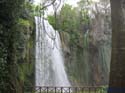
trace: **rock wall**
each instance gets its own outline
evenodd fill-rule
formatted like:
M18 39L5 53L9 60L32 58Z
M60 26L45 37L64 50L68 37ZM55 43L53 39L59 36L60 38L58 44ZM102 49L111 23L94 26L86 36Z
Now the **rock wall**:
M110 13L110 9L108 8L105 13L99 12L93 12L95 13L93 18L91 18L91 23L89 27L90 28L88 32L84 31L78 32L76 32L80 34L79 41L78 39L77 43L72 44L70 41L70 36L68 33L64 32L60 32L62 42L62 46L64 54L65 60L66 70L68 74L70 80L73 86L79 85L80 86L101 86L108 85L109 73L110 66L111 52L111 28ZM94 6L99 8L96 9L101 9L98 6ZM103 11L101 10L100 10L98 11ZM83 26L84 28L84 25Z
M20 19L19 22L20 20L19 24L17 24L15 28L16 33L15 37L16 39L15 45L16 49L15 56L16 54L16 60L18 69L17 71L18 75L17 77L19 81L19 86L23 87L22 88L22 91L26 91L27 90L28 92L28 87L33 87L35 84L35 24L33 20L35 19L33 18L29 18L31 19ZM32 88L29 88L30 92Z

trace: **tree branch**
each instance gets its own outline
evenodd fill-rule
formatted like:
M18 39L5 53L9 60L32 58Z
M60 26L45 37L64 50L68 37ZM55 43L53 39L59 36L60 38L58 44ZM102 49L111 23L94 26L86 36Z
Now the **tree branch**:
M41 8L42 10L46 8L55 3L56 0L53 0L51 3L45 6L44 6Z

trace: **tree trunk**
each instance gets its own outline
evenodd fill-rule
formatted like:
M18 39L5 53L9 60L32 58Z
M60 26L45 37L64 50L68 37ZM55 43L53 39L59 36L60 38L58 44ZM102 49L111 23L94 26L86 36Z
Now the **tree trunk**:
M111 0L111 9L112 13L111 11L112 16L111 14L112 20L112 55L111 62L110 77L109 86L108 93L125 93L125 0Z

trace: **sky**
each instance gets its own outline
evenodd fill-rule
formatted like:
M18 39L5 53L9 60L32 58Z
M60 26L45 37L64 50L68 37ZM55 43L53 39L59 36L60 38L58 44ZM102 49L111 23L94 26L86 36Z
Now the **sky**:
M77 6L77 2L81 0L65 0L66 3L72 5L73 6ZM35 4L37 4L42 0L34 0L35 2ZM91 1L97 2L100 0L93 0Z
M80 0L65 0L67 4L74 5L72 6L77 6L77 2ZM37 4L42 0L34 0L35 2L35 4Z
M77 6L77 2L80 0L66 0L66 3L72 5L73 6Z
M66 3L75 7L77 6L77 2L80 0L65 0L65 4ZM54 14L52 13L53 11L53 7L51 6L47 9L49 10L45 12L48 14ZM39 4L41 0L34 0L34 2L35 4Z
M74 7L78 6L77 5L77 2L81 0L65 0L65 4L66 3L73 6ZM51 14L53 10L52 6L50 7L49 7L47 12L49 13L47 14ZM39 4L41 0L34 0L35 5L36 4ZM91 1L97 2L100 0L93 0Z
M69 4L73 6L77 6L77 2L81 0L65 0L67 4ZM99 0L91 0L94 2L99 2Z

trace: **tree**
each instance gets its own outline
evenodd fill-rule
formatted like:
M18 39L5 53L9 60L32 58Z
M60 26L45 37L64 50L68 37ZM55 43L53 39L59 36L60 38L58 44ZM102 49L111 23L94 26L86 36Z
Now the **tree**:
M80 19L79 18L78 8L74 8L70 5L66 4L63 6L62 7L62 8L59 14L56 15L56 19L55 20L55 15L50 15L49 14L48 19L50 23L54 28L55 29L61 32L62 31L69 33L67 34L70 35L70 40L71 42L69 43L77 43L77 40L79 36L78 31L80 30L78 28Z
M112 23L112 55L111 62L110 77L109 86L108 93L125 93L125 0L111 0L111 7L112 13L111 11Z

